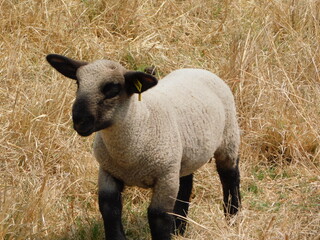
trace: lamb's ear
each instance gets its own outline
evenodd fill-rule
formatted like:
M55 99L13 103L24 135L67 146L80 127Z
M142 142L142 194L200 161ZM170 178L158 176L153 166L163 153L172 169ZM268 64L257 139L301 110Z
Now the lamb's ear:
M87 64L86 62L78 61L71 59L61 55L54 54L50 54L46 56L46 58L47 60L53 68L54 68L59 72L65 76L69 78L77 80L76 73L77 69L82 66Z
M155 86L158 82L157 78L149 74L143 72L133 71L129 71L124 74L125 82L126 87L128 94L139 93L141 93L149 89L150 88Z

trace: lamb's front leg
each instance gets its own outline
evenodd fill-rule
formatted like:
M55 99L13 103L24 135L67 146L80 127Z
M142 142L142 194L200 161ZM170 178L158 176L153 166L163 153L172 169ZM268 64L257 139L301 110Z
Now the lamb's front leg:
M100 168L99 175L99 208L103 218L104 223L105 235L106 240L126 240L123 228L121 219L122 213L122 206L121 193L123 190L124 183L117 179L116 179L106 172Z
M173 210L179 187L179 174L172 174L158 179L153 190L153 194L151 203L148 209L148 219L152 236L152 240L170 240L173 232L174 222L174 217L170 214Z

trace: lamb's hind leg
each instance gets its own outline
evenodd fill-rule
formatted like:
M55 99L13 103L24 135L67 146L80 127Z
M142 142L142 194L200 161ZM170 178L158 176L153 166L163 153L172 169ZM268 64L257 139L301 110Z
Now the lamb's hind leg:
M183 235L185 231L187 222L186 223L185 217L186 217L188 213L190 197L192 192L193 179L193 175L191 173L190 175L182 177L180 177L180 183L179 190L176 202L175 201L174 213L180 216L175 216L175 233L178 234Z
M239 161L239 157L235 158L232 158L226 155L222 154L215 154L216 163L217 169L222 185L223 190L224 210L225 215L228 217L231 215L235 215L238 211L241 205L240 190L240 182Z

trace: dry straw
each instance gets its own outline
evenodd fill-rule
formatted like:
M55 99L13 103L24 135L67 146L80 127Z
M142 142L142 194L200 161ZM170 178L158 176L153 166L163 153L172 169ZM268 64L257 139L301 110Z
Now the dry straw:
M112 0L23 0L0 0L0 120L1 124L0 145L0 239L103 239L102 221L97 206L97 165L91 154L92 137L82 138L76 135L72 128L70 108L74 98L75 85L52 70L45 61L45 54L56 53L87 61L103 58L119 61L130 69L142 69L147 66L156 65L160 77L176 68L191 67L203 68L213 71L225 79L235 94L242 131L241 162L243 209L231 227L225 222L221 206L222 195L214 164L209 164L196 174L194 193L189 216L190 221L185 238L179 236L174 239L241 239L245 240L302 239L315 240L320 238L320 181L319 177L320 141L319 121L320 103L320 0L284 0L258 1L236 0L167 0L163 1L149 0L120 1ZM148 205L150 191L132 188L126 190L124 202L124 223L128 239L148 239L149 233L145 212Z

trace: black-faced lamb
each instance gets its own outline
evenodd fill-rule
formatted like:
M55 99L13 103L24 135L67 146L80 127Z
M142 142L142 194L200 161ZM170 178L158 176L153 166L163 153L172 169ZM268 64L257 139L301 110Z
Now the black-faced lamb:
M239 182L240 183L238 150L240 141L234 98L228 86L218 77L209 71L198 69L183 69L174 71L159 81L152 75L143 72L129 71L117 62L106 60L100 60L90 63L76 61L61 55L51 54L46 57L51 66L65 76L76 80L78 87L72 110L74 129L82 136L88 136L95 132L94 147L94 154L100 166L98 184L99 206L104 222L106 240L121 240L126 239L121 219L122 211L121 195L125 185L153 189L151 203L148 209L148 220L153 240L170 240L172 233L183 234L185 230L193 179L193 173L214 156L217 169L223 188L224 211L227 216L236 214L240 206Z

